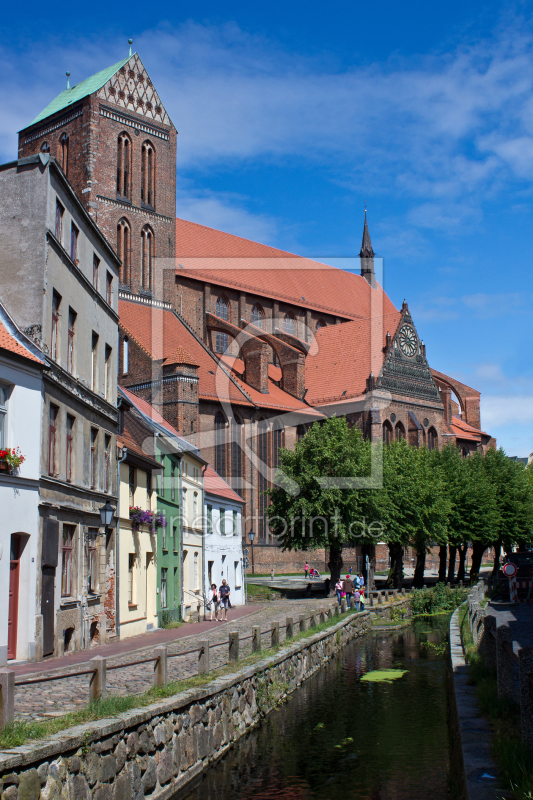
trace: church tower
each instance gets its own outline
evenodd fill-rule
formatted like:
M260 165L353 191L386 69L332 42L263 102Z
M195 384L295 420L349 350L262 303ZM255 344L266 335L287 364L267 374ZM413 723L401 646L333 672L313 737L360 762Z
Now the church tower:
M359 256L361 260L361 274L374 289L376 287L376 283L374 269L374 255L367 222L367 213L365 207L365 214L362 244Z
M175 257L176 131L140 58L131 51L127 58L71 87L68 79L66 88L19 135L19 159L42 151L56 158L83 205L116 251L121 261L120 288L148 298L169 299L174 283L172 271L158 268L164 258L173 266Z

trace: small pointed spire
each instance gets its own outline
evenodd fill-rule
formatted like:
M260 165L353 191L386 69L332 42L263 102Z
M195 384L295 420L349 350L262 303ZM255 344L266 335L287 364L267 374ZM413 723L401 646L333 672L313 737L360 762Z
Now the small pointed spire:
M367 215L366 202L364 212L365 213L363 235L361 248L359 256L361 260L361 274L374 289L376 285L374 270L374 253L370 237L367 220Z
M70 81L69 83L70 73L71 75L70 71L67 71L66 74L67 80L67 84L66 88L69 89L70 89Z
M365 205L364 214L365 212L364 225L363 236L361 249L360 254L360 258L373 258L375 254L373 250L370 237L367 220L367 210Z
M129 50L129 57L133 56L132 55L132 44L133 40L130 38L129 40L128 38Z

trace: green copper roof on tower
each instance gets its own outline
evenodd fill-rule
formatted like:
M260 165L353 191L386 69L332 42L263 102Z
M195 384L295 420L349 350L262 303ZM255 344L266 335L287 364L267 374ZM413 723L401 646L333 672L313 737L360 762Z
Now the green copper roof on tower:
M29 125L33 125L42 120L66 108L75 102L97 91L123 66L128 62L131 55L130 51L130 56L115 64L97 73L69 89L69 82L67 82L67 88L56 97Z

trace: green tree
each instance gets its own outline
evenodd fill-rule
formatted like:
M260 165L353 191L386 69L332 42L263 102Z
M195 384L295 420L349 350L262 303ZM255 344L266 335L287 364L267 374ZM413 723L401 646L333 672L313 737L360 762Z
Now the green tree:
M329 566L332 582L338 580L343 565L342 554L342 543L352 542L364 530L365 510L368 506L368 490L340 486L337 479L362 477L370 475L370 443L364 440L358 428L349 428L345 418L333 417L322 423L316 423L296 445L294 450L280 450L280 470L277 475L277 486L269 490L271 501L268 511L270 529L277 537L284 550L311 550L323 547L329 551Z

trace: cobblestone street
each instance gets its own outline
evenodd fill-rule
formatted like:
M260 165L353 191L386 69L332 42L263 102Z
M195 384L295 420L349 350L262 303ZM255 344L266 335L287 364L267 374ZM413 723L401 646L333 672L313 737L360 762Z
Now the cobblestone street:
M269 603L248 615L219 624L214 628L201 631L189 636L186 625L176 631L176 639L167 642L169 655L187 652L195 647L198 640L207 639L211 646L227 641L229 630L238 630L241 638L252 635L252 626L260 625L263 632L262 644L265 649L270 644L270 623L277 621L284 626L287 617L293 617L296 625L300 614L308 615L332 604L333 598L324 599L286 600ZM89 693L89 674L15 689L15 715L18 720L35 720L59 716L70 711L74 711L87 705ZM153 685L153 663L147 663L107 672L107 690L110 695L142 694ZM168 658L168 681L182 680L198 672L196 652L179 658ZM35 673L35 665L31 665L32 669L24 670L25 665L18 665L16 681L23 680L23 676L31 678L52 676L55 672L77 672L88 668L88 658L100 654L98 649L87 654L87 661ZM161 642L139 648L131 639L131 650L107 657L107 667L153 656L154 648ZM228 662L228 648L226 644L210 650L210 665L213 670ZM250 638L240 644L240 657L250 655L252 645ZM280 628L280 642L285 640L285 629Z

